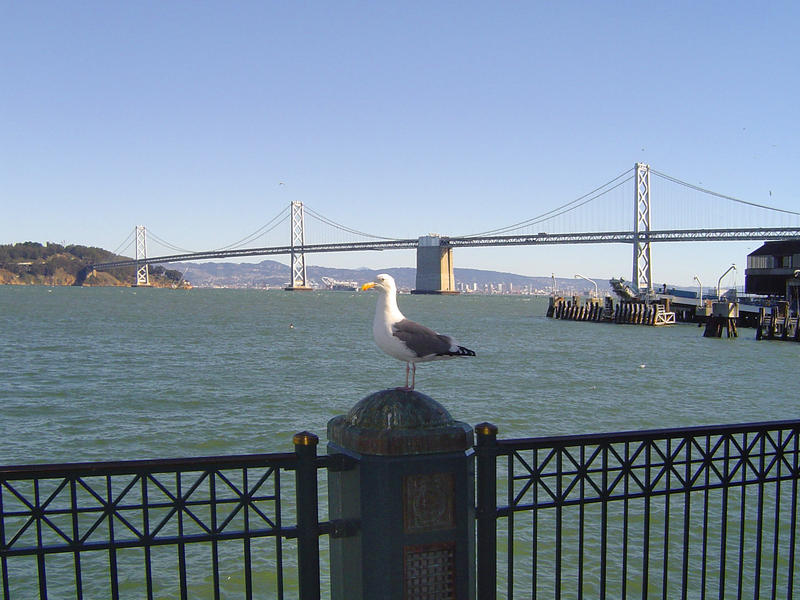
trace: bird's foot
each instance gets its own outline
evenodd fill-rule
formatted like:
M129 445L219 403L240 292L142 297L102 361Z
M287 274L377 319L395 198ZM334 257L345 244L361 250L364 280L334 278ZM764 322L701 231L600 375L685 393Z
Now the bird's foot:
M397 387L394 389L398 391L402 391L409 392L414 390L414 388L413 387L405 386L399 386L401 387Z

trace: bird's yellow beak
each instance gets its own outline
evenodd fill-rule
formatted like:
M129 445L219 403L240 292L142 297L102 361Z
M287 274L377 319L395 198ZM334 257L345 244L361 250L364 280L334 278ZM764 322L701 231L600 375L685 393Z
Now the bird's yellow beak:
M376 286L376 283L374 282L368 282L370 283L365 283L361 288L362 291L365 291L372 288Z

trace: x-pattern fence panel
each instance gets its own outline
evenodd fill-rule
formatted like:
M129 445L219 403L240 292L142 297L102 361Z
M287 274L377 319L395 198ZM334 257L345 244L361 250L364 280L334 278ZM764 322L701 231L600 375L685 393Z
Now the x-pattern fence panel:
M504 597L635 598L661 598L794 597L797 548L798 478L798 434L800 422L616 434L498 441L487 449L496 456L506 456L496 465L500 499L494 512L499 540L498 578L505 581ZM482 519L488 519L486 507L478 507L479 537ZM479 436L479 475L481 445Z
M91 465L14 467L0 470L0 559L4 598L41 597L106 597L110 598L199 597L285 597L285 569L296 569L295 553L285 558L286 538L297 538L294 477L282 477L283 472L298 468L295 453L202 459L97 463ZM289 587L297 587L297 578L293 572Z

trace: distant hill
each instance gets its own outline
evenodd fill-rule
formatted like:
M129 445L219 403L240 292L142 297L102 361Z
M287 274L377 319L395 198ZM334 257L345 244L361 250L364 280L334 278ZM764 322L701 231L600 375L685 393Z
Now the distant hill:
M124 258L101 248L76 245L64 245L53 243L24 242L14 244L0 245L0 284L19 285L57 285L122 286L131 285L134 280L134 267L112 269L107 271L92 272L87 269L89 265ZM151 265L149 269L152 287L174 287L182 285L183 274L175 270Z
M212 262L196 263L192 262L172 263L172 267L183 272L186 279L196 287L283 288L289 283L290 269L288 265L272 260L265 260L259 263L228 263ZM456 282L481 291L502 284L504 290L521 290L525 288L544 292L552 290L552 277L530 277L506 272L461 268L455 268L454 273ZM416 268L350 269L308 266L307 274L312 283L323 287L322 277L343 281L354 282L360 285L373 280L378 273L385 272L394 277L400 289L414 289L416 282ZM593 285L585 280L556 278L556 284L559 290L580 292L593 290ZM608 280L597 279L598 287L601 292L609 289Z

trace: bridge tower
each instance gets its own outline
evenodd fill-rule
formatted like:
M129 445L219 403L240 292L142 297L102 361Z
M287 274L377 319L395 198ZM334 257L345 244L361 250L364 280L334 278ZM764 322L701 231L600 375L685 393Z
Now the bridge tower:
M653 290L652 283L650 238L649 237L651 221L650 183L650 172L649 165L641 163L635 163L635 212L633 236L633 274L632 281L640 293L652 294Z
M134 286L137 287L150 285L149 278L149 267L147 263L141 261L146 261L147 257L147 245L146 226L135 226L136 250L136 280Z
M285 288L288 291L300 291L313 289L308 285L304 251L304 214L303 203L299 201L291 201L291 284Z

